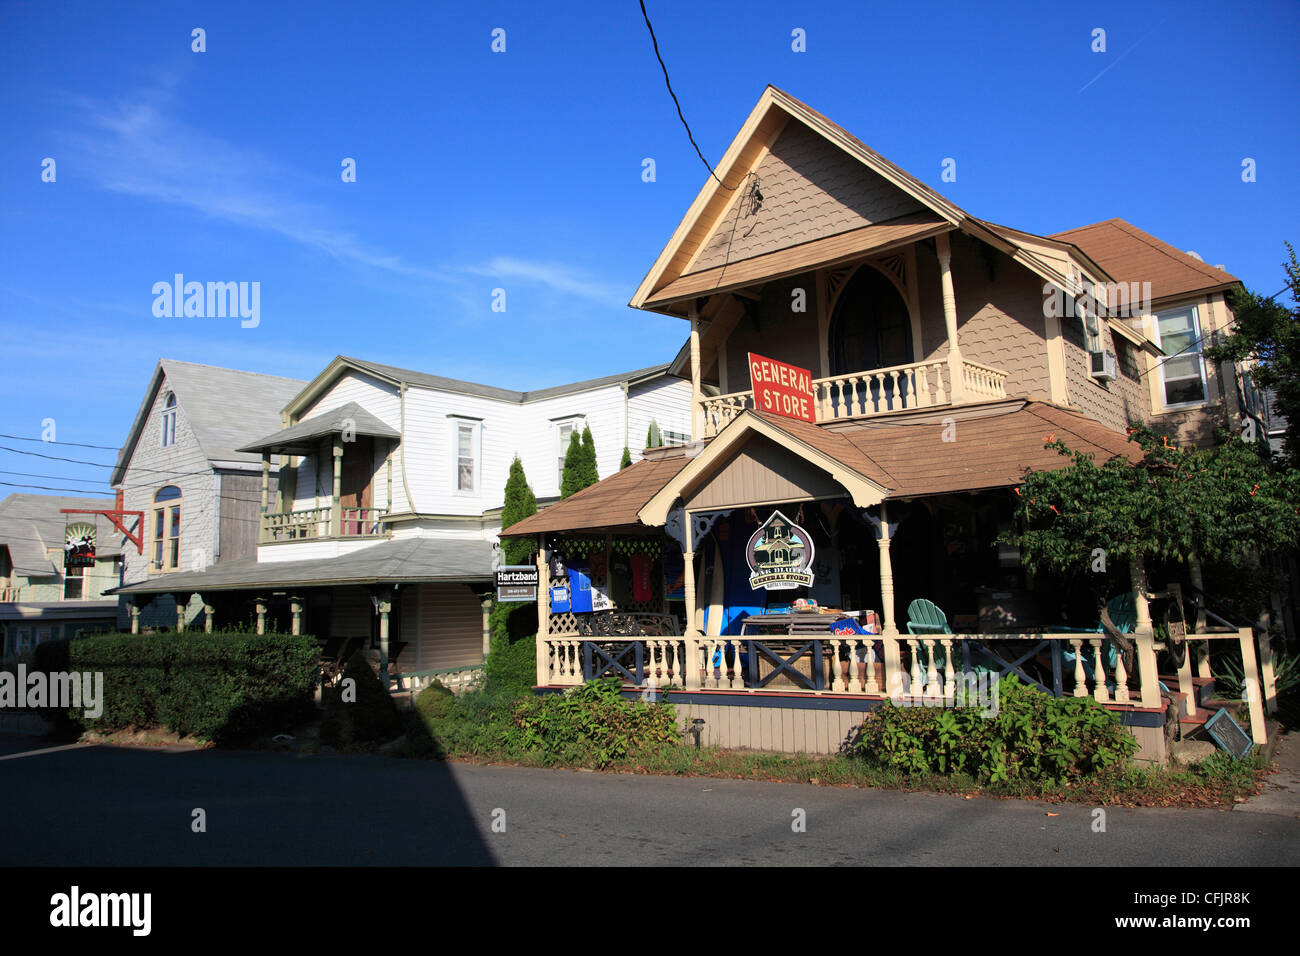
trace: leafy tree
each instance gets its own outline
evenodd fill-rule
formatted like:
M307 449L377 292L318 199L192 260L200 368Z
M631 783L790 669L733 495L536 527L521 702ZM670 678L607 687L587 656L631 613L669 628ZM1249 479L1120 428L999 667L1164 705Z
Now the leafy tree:
M662 435L656 421L653 418L648 429L645 448L662 447Z
M1283 263L1288 289L1296 305L1293 309L1248 290L1231 289L1226 298L1235 318L1235 328L1224 340L1205 349L1204 353L1210 360L1238 362L1249 358L1257 364L1251 369L1251 378L1260 389L1273 389L1276 397L1274 407L1288 422L1285 438L1285 454L1291 465L1300 466L1300 269L1294 248L1287 242L1289 262Z
M1140 571L1147 560L1240 562L1251 560L1258 551L1292 547L1300 540L1300 472L1274 467L1254 445L1220 433L1220 442L1209 448L1179 448L1145 427L1131 427L1129 438L1142 446L1143 458L1137 464L1120 455L1098 466L1092 455L1072 450L1057 438L1045 444L1073 460L1071 465L1060 470L1031 472L1021 487L1016 529L1002 538L1019 546L1025 567L1033 573L1048 572L1073 578L1090 591L1102 622L1114 641L1127 651L1130 643L1114 630L1104 607L1111 563L1124 562Z
M572 431L569 446L566 452L561 477L561 498L567 498L581 488L581 473L583 453L579 433Z
M620 471L628 467L632 464L632 461L629 448L625 445L620 463Z
M589 428L585 426L582 435L582 453L580 477L581 483L578 490L599 482L599 476L596 451L594 447L594 440Z
M511 466L504 493L504 502L502 514L502 526L503 530L532 515L537 514L537 498L527 482L521 461L516 454ZM517 564L525 562L533 551L530 542L518 539L505 539L502 543L502 554L506 564Z
M505 489L501 528L506 529L527 517L537 513L537 502L535 494L527 482L521 461L516 454L511 466ZM498 602L494 600L489 619L493 648L508 646L511 631L525 630L528 622L535 619L536 602ZM501 539L502 564L526 564L532 555L532 543L524 539Z

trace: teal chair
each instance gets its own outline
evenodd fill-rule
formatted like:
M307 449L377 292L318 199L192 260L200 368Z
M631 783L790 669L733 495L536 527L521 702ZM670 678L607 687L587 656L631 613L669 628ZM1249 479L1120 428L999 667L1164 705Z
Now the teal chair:
M926 599L916 599L910 603L907 610L908 618L907 629L909 634L922 635L940 635L952 633L944 612L932 602ZM935 652L935 666L943 666L947 661L942 648L936 647ZM918 659L923 665L928 666L924 645L918 647Z
M1106 607L1112 622L1118 631L1122 634L1132 633L1136 626L1136 611L1132 592L1124 592L1108 600ZM1099 621L1093 628L1055 627L1051 629L1056 632L1094 633L1103 634L1104 630ZM1113 672L1118 660L1117 649L1113 643L1107 642L1105 646L1106 658L1106 666ZM1093 655L1090 645L1083 647L1083 656L1085 667L1091 677L1095 668ZM1076 659L1072 646L1062 650L1063 663L1072 668Z

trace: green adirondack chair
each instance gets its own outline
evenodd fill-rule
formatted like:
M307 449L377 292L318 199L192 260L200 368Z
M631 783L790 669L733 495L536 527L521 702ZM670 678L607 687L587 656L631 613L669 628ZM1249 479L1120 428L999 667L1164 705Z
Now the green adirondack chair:
M1107 603L1107 609L1112 622L1120 633L1125 634L1132 633L1136 626L1136 611L1132 592L1124 592L1111 598ZM1106 666L1113 671L1119 658L1114 644L1107 642L1105 646L1106 654ZM1099 621L1093 628L1077 628L1057 627L1051 629L1058 632L1072 631L1090 633L1105 633ZM1065 647L1062 655L1064 664L1073 668L1075 657L1073 647ZM1083 649L1083 656L1085 664L1091 674L1094 660L1091 648L1085 645Z
M951 634L945 613L932 602L926 599L916 599L909 604L907 629L910 634Z
M945 613L934 603L926 599L916 599L910 603L907 610L908 616L907 630L909 634L927 635L946 634L952 633L947 621ZM946 658L943 649L936 647L935 652L936 667L946 665ZM922 645L917 648L918 657L921 663L928 666L925 647Z

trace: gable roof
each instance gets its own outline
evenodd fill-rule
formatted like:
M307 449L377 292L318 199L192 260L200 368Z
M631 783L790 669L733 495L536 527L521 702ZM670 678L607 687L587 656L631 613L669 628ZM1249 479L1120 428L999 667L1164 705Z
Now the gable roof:
M1119 218L1053 234L1050 238L1071 243L1102 265L1115 281L1122 283L1151 282L1152 301L1157 301L1220 290L1240 284L1240 280L1226 271L1209 265Z
M669 374L669 364L663 364L582 381L530 391L517 391L450 378L347 356L339 355L296 396L289 407L291 413L306 406L323 392L328 385L349 369L357 370L394 385L409 385L481 397L514 404L520 404L572 394L591 389L624 383L633 384Z
M253 435L264 434L280 426L280 412L307 383L300 380L160 358L110 478L110 486L120 484L164 380L185 412L185 417L209 463L233 464L258 462L257 456L235 450Z
M47 576L61 573L61 567L48 557L48 549L63 549L65 526L70 521L92 520L92 516L65 515L60 513L61 508L92 510L112 508L114 499L58 496L22 493L13 493L0 500L0 545L7 546L14 570L27 576ZM101 538L97 546L97 555L108 556L121 554L120 548ZM95 521L98 527L103 528L105 522Z
M252 452L273 451L282 454L310 454L314 452L319 440L329 435L350 431L356 435L394 439L400 438L400 433L383 422L355 402L350 402L320 415L314 416L288 428L277 431L237 449L242 452Z

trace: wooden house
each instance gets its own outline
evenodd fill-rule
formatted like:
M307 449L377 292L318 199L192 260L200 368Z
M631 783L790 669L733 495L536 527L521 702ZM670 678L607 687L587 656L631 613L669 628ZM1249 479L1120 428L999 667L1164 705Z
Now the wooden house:
M978 218L942 196L800 101L769 86L632 297L631 306L683 319L690 334L672 369L691 380L691 445L648 452L640 463L509 529L508 535L535 539L543 581L569 561L625 552L653 555L658 582L684 578L684 594L659 589L649 600L617 602L612 617L538 611L537 684L556 689L602 675L675 686L674 700L706 723L706 741L767 749L834 751L880 700L949 700L971 654L999 673L1016 672L1058 694L1093 697L1121 714L1151 760L1163 758L1166 697L1174 698L1188 726L1205 719L1206 657L1161 671L1142 569L1133 569L1134 658L1111 667L1093 614L1031 589L1013 551L993 544L1012 519L1012 491L1028 469L1062 468L1066 461L1043 445L1052 433L1101 460L1137 453L1124 434L1130 421L1143 421L1184 441L1206 441L1215 424L1234 425L1241 415L1233 368L1205 362L1199 343L1232 320L1223 297L1239 280L1118 219L1043 237ZM743 543L778 508L816 543L818 583L804 591L750 589ZM756 408L750 361L754 354L809 373L810 421ZM873 640L844 639L786 609L794 595L883 623ZM1240 646L1249 674L1257 661L1251 629L1208 627L1191 645L1222 639ZM1253 739L1264 740L1261 702L1248 706ZM616 580L597 580L591 586L619 593Z

